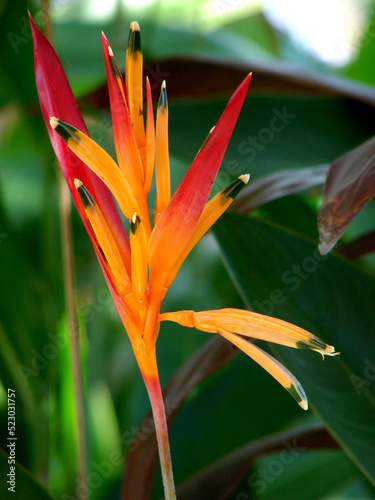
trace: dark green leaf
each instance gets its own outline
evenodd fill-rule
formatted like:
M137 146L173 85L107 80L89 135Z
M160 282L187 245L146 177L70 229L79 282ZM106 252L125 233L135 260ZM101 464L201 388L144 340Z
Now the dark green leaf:
M9 463L9 456L0 449L0 469L2 477L2 480L0 484L0 497L3 499L27 499L52 500L55 498L39 483L35 477L18 463ZM8 474L13 474L14 471L15 482L14 491L8 489L13 487L13 483L7 483L13 478ZM10 470L12 466L14 469Z
M238 482L249 469L256 458L266 453L269 453L279 449L284 450L297 449L304 450L316 448L334 447L338 446L320 424L305 428L300 428L259 439L257 441L247 444L200 471L181 485L177 490L177 495L179 500L189 500L193 498L196 500L222 500L226 499L236 486Z
M373 277L335 255L322 257L313 243L296 235L263 222L237 215L226 214L214 228L214 233L220 245L228 270L247 304L250 308L297 324L313 332L341 352L341 356L323 361L311 352L296 351L280 347L275 348L282 360L301 382L314 409L326 423L348 454L369 478L375 480L375 460L373 450L375 446L375 366L373 362L375 321L374 311L375 295L375 281Z

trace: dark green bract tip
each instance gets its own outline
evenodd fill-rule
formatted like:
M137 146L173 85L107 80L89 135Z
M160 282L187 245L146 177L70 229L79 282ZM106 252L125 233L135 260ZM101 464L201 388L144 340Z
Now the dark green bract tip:
M238 179L234 181L223 190L222 192L225 197L234 199L246 185L241 179Z
M161 88L160 98L159 99L158 107L162 109L162 111L166 110L168 107L167 95L165 83L164 81Z
M296 344L296 348L302 349L306 349L324 351L326 350L327 344L318 339L317 339L312 338L314 339L312 339L308 341L297 341Z
M67 143L70 138L74 138L75 140L79 142L79 139L76 134L77 130L77 129L70 125L60 120L59 120L57 124L54 128L63 140Z
M99 244L98 247L98 248L103 259L106 265L107 264L108 266L108 261L105 255L103 250Z
M135 235L136 232L141 221L137 214L134 214L130 222L130 230L133 235Z
M77 189L78 193L83 204L85 208L90 208L95 211L95 202L93 198L89 192L82 183Z
M114 53L109 53L110 61L113 72L117 78L118 76L119 78L119 72L117 67L115 58L113 54Z
M303 386L297 385L292 385L286 389L301 407L306 410L308 409L308 404L306 396L302 387Z
M129 50L129 54L131 57L134 53L139 52L141 53L142 49L141 44L141 36L138 23L133 23L132 22L131 27L129 34L127 49ZM133 29L135 25L136 29Z

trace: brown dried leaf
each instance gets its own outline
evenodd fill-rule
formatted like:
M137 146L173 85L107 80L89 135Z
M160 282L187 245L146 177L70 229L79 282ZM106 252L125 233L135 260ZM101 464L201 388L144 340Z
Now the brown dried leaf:
M338 249L339 253L344 256L349 260L356 260L366 255L375 251L375 231L371 231L350 242L343 245Z
M151 84L154 99L159 99L161 82L166 78L168 89L168 97L184 98L194 96L199 97L230 93L244 78L251 71L253 75L251 86L251 94L258 93L283 92L307 95L331 95L348 97L375 106L375 89L371 86L356 82L341 76L327 75L312 71L301 71L300 67L276 61L259 63L259 61L235 61L224 57L202 56L185 57L173 58L152 62L145 67L144 76L148 76ZM104 85L81 100L105 108L109 107L107 85Z
M170 428L185 398L194 387L225 364L237 354L238 350L219 336L215 336L207 342L184 363L180 367L168 381L163 391L167 421ZM145 500L151 498L158 457L158 452L151 410L149 410L142 422L128 449L122 486L122 499Z
M230 211L241 213L247 213L264 204L272 200L319 185L324 183L328 166L323 166L285 170L268 175L250 182L240 193L230 207Z
M375 136L364 143L334 161L329 170L323 192L324 202L318 213L318 227L321 241L319 248L321 254L326 254L332 249L354 218L375 194Z

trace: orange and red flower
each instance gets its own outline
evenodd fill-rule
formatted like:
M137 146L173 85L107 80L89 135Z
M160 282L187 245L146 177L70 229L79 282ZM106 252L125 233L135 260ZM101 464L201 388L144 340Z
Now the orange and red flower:
M117 162L90 138L60 63L52 48L31 20L35 51L35 74L41 107L51 141L81 217L92 242L118 310L127 332L150 396L155 418L165 419L158 376L155 347L161 321L169 320L208 332L218 333L238 347L260 364L294 396L303 408L307 409L307 400L302 388L292 374L276 360L248 340L250 338L265 340L296 348L306 348L330 355L335 354L334 349L303 329L277 319L250 312L233 309L200 312L186 311L160 314L160 305L184 260L194 246L226 209L249 180L249 175L241 176L209 201L210 192L221 163L249 86L251 75L247 76L234 93L217 123L212 129L173 196L170 192L170 168L168 146L168 106L166 85L163 81L154 125L154 118L150 83L146 80L146 111L143 110L143 76L141 44L139 26L135 21L131 24L126 57L125 82L122 77L110 46L103 33L102 41L108 84ZM156 188L155 216L152 224L147 199L154 171ZM130 224L129 236L125 230L112 196ZM166 450L160 452L163 467L163 453L170 453Z

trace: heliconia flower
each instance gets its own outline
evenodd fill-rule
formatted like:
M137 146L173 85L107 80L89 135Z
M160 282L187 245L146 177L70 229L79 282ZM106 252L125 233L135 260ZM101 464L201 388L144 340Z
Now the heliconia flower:
M77 208L91 239L112 295L128 335L149 394L155 421L166 498L175 498L165 415L157 368L155 346L161 322L167 320L207 332L218 333L238 347L261 365L292 394L303 408L307 409L307 399L298 381L280 363L250 342L248 338L266 340L291 347L312 349L327 355L336 354L334 349L303 329L277 319L246 311L225 309L219 311L160 313L161 302L189 252L227 208L249 180L249 175L242 175L208 201L209 195L246 95L251 77L250 73L233 94L217 123L212 129L173 196L170 191L170 168L168 144L168 105L166 83L162 83L155 125L150 84L146 78L146 108L144 112L141 40L138 22L131 23L126 56L125 81L122 76L108 41L102 33L102 41L108 84L117 162L100 146L90 138L57 55L30 18L34 43L36 80L42 111L55 152L71 191ZM154 170L156 189L155 217L152 225L147 201ZM125 231L111 193L130 224L129 236Z

